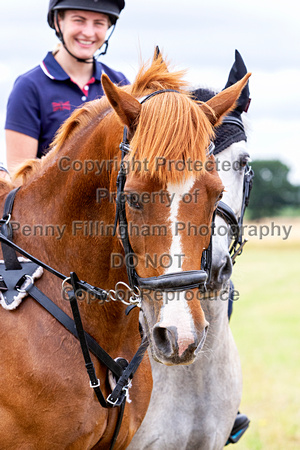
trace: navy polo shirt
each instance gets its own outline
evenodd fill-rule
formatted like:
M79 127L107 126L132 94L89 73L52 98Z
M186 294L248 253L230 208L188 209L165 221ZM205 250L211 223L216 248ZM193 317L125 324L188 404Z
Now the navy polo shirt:
M69 76L62 68L55 59L50 51L41 64L33 69L17 78L12 91L8 99L5 129L16 131L32 137L39 141L37 158L47 153L48 147L61 124L70 116L71 112L85 102L99 98L104 95L101 83L101 77L102 73L106 73L112 82L119 85L125 85L130 83L121 72L117 72L102 63L95 61L93 77L82 90L78 85L71 80Z

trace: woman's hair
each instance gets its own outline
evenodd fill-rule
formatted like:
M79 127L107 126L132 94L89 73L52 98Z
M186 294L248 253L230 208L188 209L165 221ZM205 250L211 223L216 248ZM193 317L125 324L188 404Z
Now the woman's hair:
M65 10L58 10L58 14L61 19L64 19L65 14Z
M53 49L52 54L54 56L56 55L62 46L61 42L60 42L58 43L57 43L56 47Z

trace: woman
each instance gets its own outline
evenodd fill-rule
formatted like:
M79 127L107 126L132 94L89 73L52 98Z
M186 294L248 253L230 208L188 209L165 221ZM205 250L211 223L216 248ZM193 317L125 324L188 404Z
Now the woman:
M55 52L49 52L41 64L28 72L18 77L8 100L6 123L6 141L7 163L10 172L26 159L40 157L47 153L49 145L59 127L67 118L73 110L85 102L99 98L104 94L101 84L101 75L104 71L114 83L123 85L130 83L124 75L99 62L96 58L106 53L108 42L120 13L125 5L123 0L50 0L48 12L48 24L54 29L61 42ZM106 34L111 27L110 34L106 40ZM100 49L104 45L105 49L102 54Z

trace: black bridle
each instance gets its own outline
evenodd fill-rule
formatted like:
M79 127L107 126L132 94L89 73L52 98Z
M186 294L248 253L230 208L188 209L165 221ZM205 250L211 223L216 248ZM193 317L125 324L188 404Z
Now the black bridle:
M229 226L233 237L233 240L229 251L233 265L236 261L236 257L242 253L244 245L247 243L247 239L243 239L243 221L246 208L248 206L253 182L254 174L252 167L246 164L244 171L243 196L241 212L240 216L237 218L233 210L225 203L221 201L219 203L216 212L219 216L225 220ZM235 143L239 138L247 140L244 127L242 120L240 118L233 116L228 116L223 119L221 128L223 124L229 124L234 125L237 129L233 139ZM215 155L219 153L229 146L229 142L223 141L221 145L216 147L214 153Z
M134 259L135 255L130 243L128 229L128 225L126 215L126 197L124 194L124 189L126 181L126 171L124 163L124 158L131 150L127 135L127 128L124 126L123 140L120 145L121 155L121 160L120 169L117 178L116 212L114 229L116 233L117 224L119 224L119 234L124 248L127 273L130 287L133 291L147 289L157 291L181 291L196 288L198 287L201 291L205 291L211 275L212 253L212 242L211 238L208 248L203 250L201 264L201 270L195 270L172 273L154 277L141 278L137 273L135 269ZM178 93L178 91L171 89L164 89L152 93L140 100L141 104L148 100L154 96L168 92L174 92ZM215 146L211 143L208 149L208 157L212 154ZM214 219L215 215L213 215L211 236L212 236L214 227Z

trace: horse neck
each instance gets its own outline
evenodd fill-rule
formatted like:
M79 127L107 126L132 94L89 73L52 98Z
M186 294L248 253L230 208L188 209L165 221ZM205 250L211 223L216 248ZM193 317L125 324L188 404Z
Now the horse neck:
M13 213L21 218L38 223L58 224L62 226L73 221L90 221L98 219L113 222L114 208L113 201L104 206L105 201L99 202L97 197L98 189L104 189L109 192L112 177L116 179L117 174L116 169L112 176L106 162L106 161L113 158L113 146L106 148L103 143L105 139L105 133L89 132L94 136L88 136L86 132L75 136L58 150L54 150L48 154L38 172L31 177L21 188L17 195ZM119 148L117 143L114 148Z
M110 270L111 253L122 253L122 248L117 238L112 235L111 229L101 228L114 223L115 209L114 202L107 199L97 202L96 194L98 187L110 191L110 183L114 184L117 174L112 174L104 167L101 174L96 176L95 173L85 174L81 171L70 170L62 171L59 163L63 157L67 156L69 161L97 161L107 157L99 148L94 145L98 150L89 151L86 147L79 152L72 149L68 152L58 154L43 167L43 173L32 177L17 193L13 210L12 219L15 223L14 241L30 253L42 261L50 265L67 276L72 271L76 272L80 279L106 290L113 289L117 281L127 281L125 268ZM119 305L109 305L109 310L117 317L121 317ZM94 315L93 308L84 306L89 315ZM100 306L105 311L107 306Z

